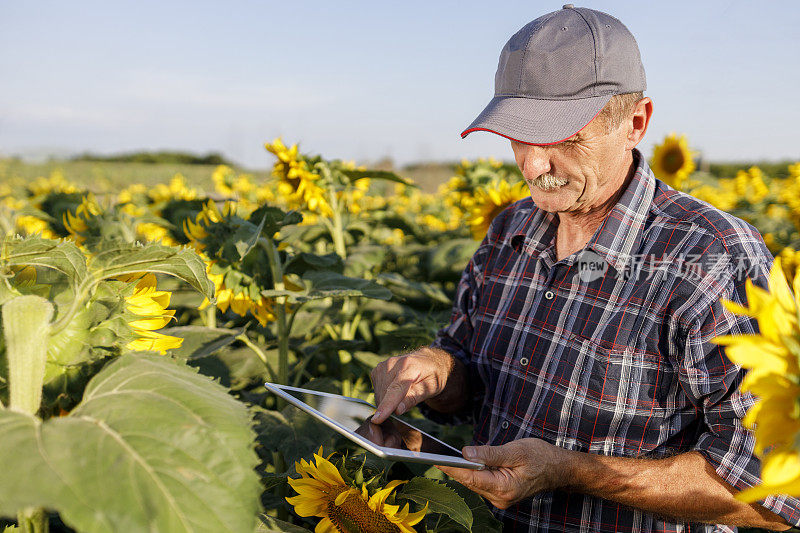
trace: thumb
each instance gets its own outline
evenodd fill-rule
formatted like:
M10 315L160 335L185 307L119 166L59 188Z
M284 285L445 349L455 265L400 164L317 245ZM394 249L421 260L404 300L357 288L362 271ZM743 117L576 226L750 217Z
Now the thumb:
M506 463L506 458L501 446L491 446L485 445L483 446L468 446L463 448L463 454L466 459L480 463L481 463L487 466L504 466Z

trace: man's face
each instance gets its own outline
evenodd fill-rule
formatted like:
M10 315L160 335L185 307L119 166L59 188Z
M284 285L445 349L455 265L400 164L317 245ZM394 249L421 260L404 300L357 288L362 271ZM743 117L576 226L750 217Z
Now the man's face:
M629 168L629 161L626 157L626 141L628 130L626 123L610 133L606 133L602 119L596 118L574 136L558 144L545 146L531 145L511 140L516 162L522 173L530 190L532 198L537 207L549 212L587 212L598 207L611 198L624 181Z

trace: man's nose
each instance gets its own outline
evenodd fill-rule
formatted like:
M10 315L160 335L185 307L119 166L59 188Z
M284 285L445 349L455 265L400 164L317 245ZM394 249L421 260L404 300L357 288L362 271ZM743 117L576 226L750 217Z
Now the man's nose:
M522 170L524 176L530 179L539 177L543 174L547 173L551 170L550 155L546 147L535 145L526 145L524 157L524 166Z

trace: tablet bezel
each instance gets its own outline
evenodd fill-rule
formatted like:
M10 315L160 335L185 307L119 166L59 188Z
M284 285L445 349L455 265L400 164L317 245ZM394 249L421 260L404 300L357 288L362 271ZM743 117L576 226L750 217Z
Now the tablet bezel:
M284 385L267 382L264 385L267 389L296 407L313 416L334 430L348 438L363 448L380 457L394 460L472 469L479 470L484 469L484 465L461 458L438 454L397 449L378 446L362 436L352 431L300 400L284 391L290 391L328 397L332 397L357 402L375 409L373 405L361 399ZM447 444L407 422L391 414L392 418L410 426L424 435L451 449L456 453L461 453L459 450Z

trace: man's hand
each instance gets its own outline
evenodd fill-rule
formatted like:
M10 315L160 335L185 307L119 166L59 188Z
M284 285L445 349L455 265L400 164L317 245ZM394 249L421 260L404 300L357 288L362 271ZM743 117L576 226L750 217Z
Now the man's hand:
M487 499L497 508L505 509L525 498L543 491L555 490L563 485L564 478L561 466L565 456L565 450L539 439L527 438L510 442L500 446L469 446L464 448L463 452L466 459L482 463L487 466L487 470L473 470L441 466L437 467L457 481Z
M465 371L464 367L445 351L424 347L405 355L390 358L377 365L370 374L374 389L377 409L372 418L374 423L379 424L393 414L402 414L421 402L435 398L441 399L441 410L438 405L432 404L432 408L448 412L453 412L463 405L467 394Z
M736 490L723 480L699 452L693 451L661 459L651 459L607 456L567 450L534 438L525 438L499 446L464 447L464 458L484 463L490 469L481 471L439 466L442 471L488 500L498 508L504 509L525 498L543 491L562 490L590 495L610 500L651 513L683 521L715 523L782 531L791 528L785 519L758 504L748 504L734 499Z

